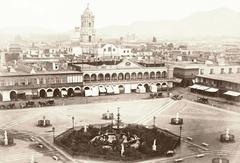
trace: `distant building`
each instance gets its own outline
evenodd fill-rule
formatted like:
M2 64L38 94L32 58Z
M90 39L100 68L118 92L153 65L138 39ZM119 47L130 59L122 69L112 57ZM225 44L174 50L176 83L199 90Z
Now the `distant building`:
M225 97L226 99L233 100L240 100L240 72L239 70L239 74L221 74L201 75L197 75L195 84L192 86L189 87L197 92L210 95L212 94L216 96Z
M174 77L182 79L181 85L185 87L192 85L195 81L196 76L198 75L202 75L221 74L232 74L240 73L240 65L212 65L187 63L187 62L185 63L171 63L174 67Z
M89 43L94 43L95 41L95 33L96 33L94 28L95 18L95 17L92 12L89 8L89 6L87 6L87 7L83 13L83 15L81 17L81 21L80 38L80 42Z

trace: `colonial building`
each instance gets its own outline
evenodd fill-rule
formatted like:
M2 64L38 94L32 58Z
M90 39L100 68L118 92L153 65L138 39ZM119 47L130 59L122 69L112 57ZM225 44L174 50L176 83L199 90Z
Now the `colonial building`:
M44 72L37 72L31 71L30 73L10 72L9 73L5 72L0 75L0 101L10 101L20 99L32 98L36 97L40 98L53 97L61 97L67 95L72 96L76 93L80 93L82 85L82 73L78 71L66 71Z
M59 71L39 72L31 71L30 73L10 72L0 74L0 101L10 101L18 99L34 98L44 98L59 97L79 95L90 96L108 95L112 94L129 93L135 92L140 93L163 91L166 91L172 88L174 80L173 75L173 68L165 66L141 65L135 62L128 60L123 60L116 62L110 62L96 65L92 64L78 64L76 63L68 65L73 69L70 71Z
M97 96L101 94L111 94L128 93L135 92L139 93L154 92L166 90L173 88L173 69L169 67L164 66L160 67L159 66L155 67L150 67L144 66L132 61L128 60L124 60L117 64L107 64L109 65L104 64L95 66L96 65L84 64L75 64L73 69L77 69L77 66L81 68L83 72L83 81L85 96Z

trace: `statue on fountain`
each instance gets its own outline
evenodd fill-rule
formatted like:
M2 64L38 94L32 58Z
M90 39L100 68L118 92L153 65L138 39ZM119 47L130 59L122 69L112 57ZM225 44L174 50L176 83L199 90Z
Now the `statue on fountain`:
M176 116L176 118L171 118L171 124L174 125L182 125L183 123L183 118L179 118L179 113L177 113Z

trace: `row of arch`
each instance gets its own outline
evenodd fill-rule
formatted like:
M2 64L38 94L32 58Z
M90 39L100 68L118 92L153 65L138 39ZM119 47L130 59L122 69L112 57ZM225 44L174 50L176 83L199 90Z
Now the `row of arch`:
M45 98L51 96L49 97L54 97L56 98L66 96L71 97L77 94L78 95L82 94L81 93L81 88L79 87L71 88L72 87L68 88L54 88L40 89L39 92L39 97L41 98Z
M101 74L84 74L83 78L84 82L93 81L111 81L128 80L134 80L151 79L156 79L167 78L167 72L165 71L161 72L160 71L156 72L141 72L135 73L137 72L129 73L111 73L113 74L108 73L104 74L100 73Z
M81 95L85 92L84 91L90 88L90 86L86 86L82 88L84 89L80 88L82 87L78 87L72 88L73 87L67 88L43 88L38 90L38 96L41 98L53 97L55 98L67 96L69 97ZM12 101L14 101L18 99L18 91L14 90L11 90L9 93L11 102ZM141 85L143 86L147 89L145 90L149 90L150 86L154 83L147 83L141 84L141 83L137 85L139 86ZM167 83L157 83L153 85L155 85L160 89L161 89L165 86L167 86ZM122 84L121 84L117 86L122 90L124 89L124 85ZM3 99L3 96L0 92L0 101L4 100Z
M144 86L146 88L146 92L149 92L150 90L150 86L152 85L156 85L158 90L158 91L163 90L167 90L168 86L168 84L164 82L165 83L154 83L156 84L152 83L143 83L143 84L141 83L137 84L137 88L139 86ZM116 86L120 89L120 93L121 91L122 93L125 88L123 84L120 84ZM83 93L85 90L89 90L91 87L95 87L93 86L87 86L83 87ZM110 85L105 85L105 87L109 86ZM113 84L112 86L114 86Z

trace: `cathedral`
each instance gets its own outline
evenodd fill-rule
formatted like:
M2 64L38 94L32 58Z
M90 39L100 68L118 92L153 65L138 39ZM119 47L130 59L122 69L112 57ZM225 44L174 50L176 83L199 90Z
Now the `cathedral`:
M74 33L72 37L72 42L75 43L75 44L80 42L81 43L85 44L90 43L90 44L95 43L96 39L96 31L94 27L95 16L93 14L88 5L81 16L81 27L75 27L75 29Z
M95 35L94 22L95 18L92 12L89 8L89 4L81 17L81 21L80 38L80 42L85 42L86 44L86 42L90 43L95 42Z

